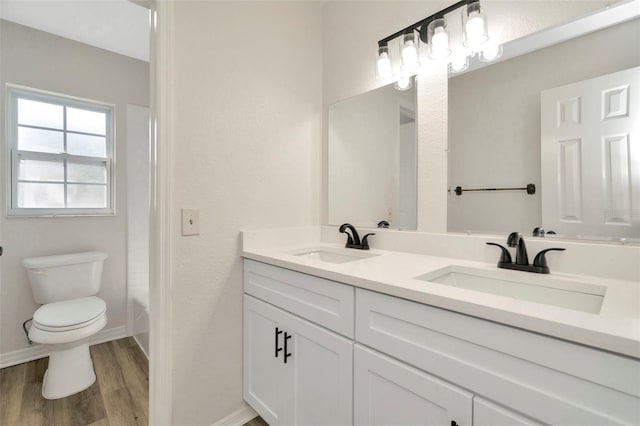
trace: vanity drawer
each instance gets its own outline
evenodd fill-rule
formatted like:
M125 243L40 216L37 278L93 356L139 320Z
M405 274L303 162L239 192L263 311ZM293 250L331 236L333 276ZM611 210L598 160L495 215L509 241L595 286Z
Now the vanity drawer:
M251 260L244 259L244 291L249 294L350 338L354 337L354 288L350 286Z
M356 290L356 340L391 356L503 405L547 424L640 424L640 360L629 358L438 308L361 289Z

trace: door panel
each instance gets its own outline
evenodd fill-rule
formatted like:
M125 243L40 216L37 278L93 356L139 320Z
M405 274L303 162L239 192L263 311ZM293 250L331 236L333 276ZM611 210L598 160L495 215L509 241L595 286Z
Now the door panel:
M475 397L473 405L474 415L474 426L542 426L542 424L492 403L479 397Z
M354 345L354 425L431 425L435 426L450 425L452 421L461 426L470 426L472 422L472 394L405 364L359 345Z
M626 237L640 238L640 129L640 66L630 69L544 91L541 95L541 113L542 215L544 229L570 235Z
M244 360L243 397L260 415L265 421L271 425L285 424L286 410L286 392L292 387L288 382L282 352L275 357L276 342L275 338L276 328L282 330L283 313L277 309L245 295L244 300ZM279 334L279 347L282 347L282 334Z

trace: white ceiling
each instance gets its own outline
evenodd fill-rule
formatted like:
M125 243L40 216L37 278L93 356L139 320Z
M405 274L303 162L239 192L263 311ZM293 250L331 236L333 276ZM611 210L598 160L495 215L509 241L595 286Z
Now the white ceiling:
M0 0L0 18L107 50L145 61L149 61L149 10L128 0Z

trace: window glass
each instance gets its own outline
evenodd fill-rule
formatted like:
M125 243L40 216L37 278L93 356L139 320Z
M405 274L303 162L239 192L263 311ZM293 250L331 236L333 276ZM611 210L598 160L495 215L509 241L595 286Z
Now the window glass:
M40 183L18 183L18 208L64 208L64 184Z
M18 129L18 139L17 144L19 150L52 153L60 153L64 152L64 134L62 131L37 129L19 126Z
M18 112L17 116L18 124L57 129L63 129L63 106L54 104L25 99L18 99Z
M106 135L106 115L105 113L68 107L67 110L67 130L77 132L81 132L102 135Z
M89 185L69 184L67 187L67 204L69 208L100 208L105 206L107 198L106 186L100 185Z
M85 156L98 157L103 158L107 156L106 147L106 137L94 136L79 134L69 133L67 135L67 151L69 154Z
M67 178L68 182L100 183L105 184L107 183L107 171L105 165L93 165L73 163L69 162L67 168Z
M57 182L64 182L64 164L60 161L45 161L25 159L20 159L18 162L18 177L19 181L34 181Z
M112 172L113 168L112 149L113 108L99 102L93 102L19 88L9 87L8 133L10 154L8 162L11 174L10 215L62 215L85 214L113 214Z

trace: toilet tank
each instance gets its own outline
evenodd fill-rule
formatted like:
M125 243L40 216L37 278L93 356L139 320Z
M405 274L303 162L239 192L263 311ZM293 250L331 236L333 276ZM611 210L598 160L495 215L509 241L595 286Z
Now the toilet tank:
M23 260L23 265L27 272L35 301L40 304L50 303L95 295L99 291L104 260L109 256L105 253L99 252L84 252L79 253L41 257L27 258Z

